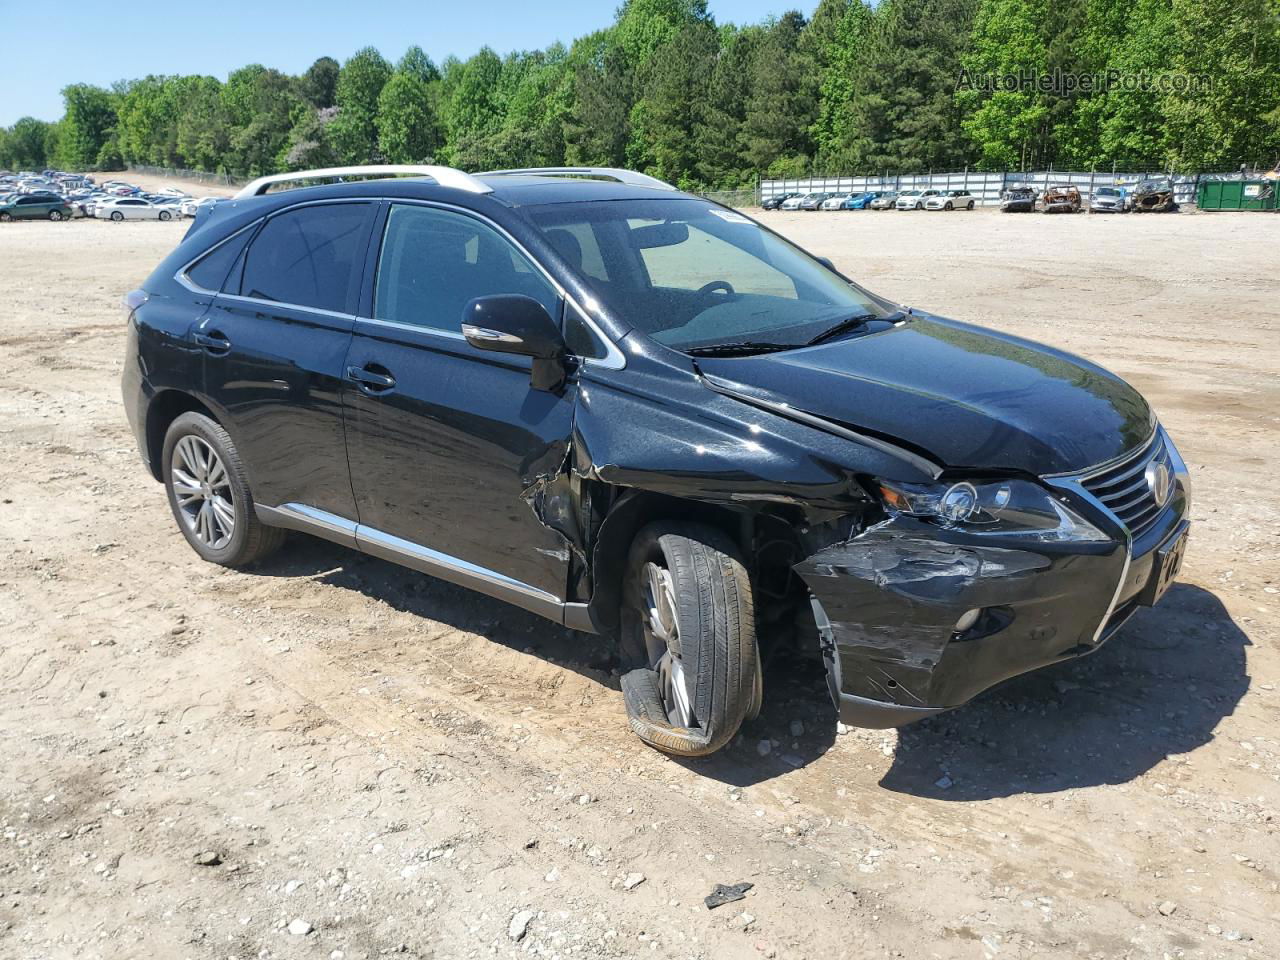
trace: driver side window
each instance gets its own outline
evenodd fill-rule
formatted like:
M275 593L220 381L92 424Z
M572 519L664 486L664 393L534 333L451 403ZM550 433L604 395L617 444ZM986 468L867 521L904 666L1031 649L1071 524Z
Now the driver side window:
M654 246L639 243L639 252L653 286L696 291L711 283L728 283L735 293L763 295L795 300L799 298L795 284L790 277L750 253L690 224L686 236L679 242ZM631 219L627 221L634 235L640 229L661 225L663 221Z

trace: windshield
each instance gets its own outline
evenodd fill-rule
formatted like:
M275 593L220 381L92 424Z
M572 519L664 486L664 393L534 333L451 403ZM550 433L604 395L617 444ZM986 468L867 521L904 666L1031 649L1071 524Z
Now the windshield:
M606 305L622 319L660 343L679 350L748 340L799 346L830 327L855 316L885 317L893 311L889 305L846 281L796 247L738 213L696 198L549 204L527 208L527 212L558 252L573 265Z
M1116 188L1101 187L1096 190L1096 194L1103 196L1119 196L1119 192Z

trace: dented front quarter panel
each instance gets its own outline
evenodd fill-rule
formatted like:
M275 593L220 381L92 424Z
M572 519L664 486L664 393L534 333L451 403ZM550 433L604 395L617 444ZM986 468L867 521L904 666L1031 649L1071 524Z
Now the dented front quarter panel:
M1001 680L1091 649L1101 620L1105 617L1125 560L1122 544L1019 543L1009 538L996 541L948 530L902 515L880 522L845 541L830 544L795 566L829 619L841 690L846 695L912 708L957 706ZM967 610L993 610L978 630L958 635L955 626Z

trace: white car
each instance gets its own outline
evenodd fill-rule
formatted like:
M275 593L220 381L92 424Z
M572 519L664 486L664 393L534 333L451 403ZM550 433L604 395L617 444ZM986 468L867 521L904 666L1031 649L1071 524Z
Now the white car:
M134 220L170 220L174 218L174 209L168 205L154 204L138 197L118 197L103 201L95 206L94 215L100 219L108 219L119 222L127 219Z
M840 194L830 197L822 202L820 209L825 210L839 210L844 209L844 204L853 198L857 194Z
M938 190L931 189L929 190L913 190L899 194L896 204L896 210L919 210L924 209L926 201L930 198L939 194Z
M941 192L927 198L925 202L925 210L949 210L957 209L974 210L976 199L967 190L951 190Z
M179 188L170 186L171 187L164 187L157 191L160 194L186 199L190 196L187 192Z
M179 211L181 216L194 218L202 208L216 204L220 198L215 197L193 198L188 197L182 201L179 207Z
M801 205L805 199L811 198L812 194L794 196L782 203L781 209L785 211L796 211L801 209Z

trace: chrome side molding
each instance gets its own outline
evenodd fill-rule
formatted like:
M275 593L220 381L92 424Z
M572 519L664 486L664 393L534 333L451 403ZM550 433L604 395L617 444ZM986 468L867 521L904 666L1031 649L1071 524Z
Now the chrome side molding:
M308 533L462 586L512 604L576 630L594 633L595 629L584 603L566 603L551 593L495 571L305 504L287 503L276 507L254 504L255 511L263 523Z

